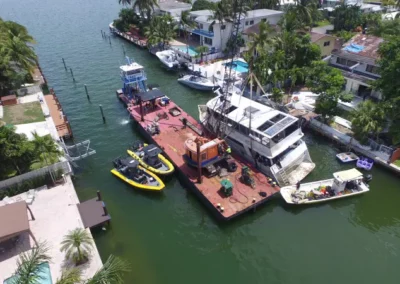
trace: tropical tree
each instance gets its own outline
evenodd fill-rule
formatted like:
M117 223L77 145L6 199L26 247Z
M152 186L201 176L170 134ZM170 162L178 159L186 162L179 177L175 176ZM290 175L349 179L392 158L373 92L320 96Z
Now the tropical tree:
M196 48L196 52L199 53L200 53L201 63L203 60L203 54L208 52L209 50L210 49L206 46L199 46Z
M321 61L314 61L311 66L307 71L306 85L311 89L311 91L319 95L316 101L316 107L315 109L316 113L321 114L323 119L326 120L336 114L337 110L337 106L339 99L347 101L352 99L347 96L341 96L343 87L345 80L340 70L328 66L325 62Z
M284 93L281 89L275 87L273 88L272 89L272 93L271 97L272 101L276 102L277 103L281 103L282 101L282 100Z
M48 243L42 242L32 249L32 250L22 253L17 260L17 268L14 274L14 277L10 280L12 284L27 284L40 283L41 278L40 274L43 269L41 265L43 262L50 261L49 250Z
M357 109L351 113L352 117L351 121L352 123L352 130L354 133L355 138L361 142L365 142L369 135L374 135L372 136L377 137L382 130L385 124L385 109L382 104L375 103L370 100L366 100L358 105Z
M161 44L163 49L165 49L165 45L169 43L173 39L176 34L177 26L174 21L173 17L169 15L164 15L162 16L153 17L149 25L145 29L145 34L148 39L148 43L151 45Z
M92 250L93 244L93 240L88 232L85 229L77 228L68 233L64 238L61 244L61 251L66 253L66 258L71 260L77 265L84 263L88 260L90 253L91 248Z
M247 50L244 55L249 65L249 67L252 71L254 68L254 58L257 53L261 53L262 51L270 48L274 45L275 41L274 36L275 32L268 22L260 22L259 27L259 32L248 35L249 39L248 46Z
M187 53L189 53L189 49L188 38L189 31L188 30L193 28L196 27L196 22L191 19L189 11L184 11L181 13L180 22L179 22L181 30L183 30L184 34L184 36L187 48Z
M278 0L259 0L257 4L257 9L268 9L277 10L280 6L280 1Z
M298 20L305 26L309 27L310 31L312 27L314 22L318 20L319 14L318 16L317 1L315 0L296 0L294 5L289 6L288 10L290 11L290 10L294 11L297 16Z
M131 5L133 9L139 11L141 18L144 19L146 18L149 21L151 19L151 15L154 10L155 7L159 7L158 2L157 0L118 0L119 4L126 5L124 6Z
M334 29L335 31L339 31L343 30L350 31L354 30L357 27L362 25L362 13L359 5L347 5L343 3L343 4L337 6L333 12L334 17L333 22Z
M136 25L140 24L140 20L139 17L132 8L125 8L120 10L118 19L114 20L114 25L119 31L126 32L130 30L131 25Z
M385 37L398 36L400 33L400 18L396 18L394 19L382 20L379 24L370 26L368 29L368 34L371 34L380 37Z
M219 25L220 33L220 42L222 48L223 31L224 33L226 29L226 23L231 23L232 21L232 13L233 15L232 6L230 0L223 0L219 2L218 2L215 7L213 13L214 14L207 19L212 21L209 26L209 30L212 31L217 23Z
M88 279L84 280L81 279L81 273L79 269L75 268L64 270L62 271L62 275L56 282L56 284L73 284L77 283L88 284L117 284L124 283L122 276L126 272L130 271L128 264L120 259L111 255L107 260L105 264L96 272L94 276Z

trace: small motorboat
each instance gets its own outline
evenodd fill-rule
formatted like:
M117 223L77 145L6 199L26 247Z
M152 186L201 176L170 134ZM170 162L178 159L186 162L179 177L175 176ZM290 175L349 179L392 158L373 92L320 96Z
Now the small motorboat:
M141 142L137 142L127 151L130 156L139 162L142 167L150 171L159 175L168 175L174 172L174 167L172 163L161 154L162 150L157 146L152 144L148 145Z
M363 169L367 170L371 170L372 167L374 163L374 160L370 158L366 157L360 157L357 162L357 167Z
M335 156L342 162L345 163L349 163L355 161L356 161L360 158L352 152L343 152L345 153L340 153Z
M165 51L160 51L155 54L157 57L163 64L167 69L172 70L177 70L180 66L177 55L174 50L163 50Z
M190 75L183 75L182 77L178 78L178 82L183 84L191 88L203 91L210 91L214 90L218 86L214 84L211 80L197 75L192 75L188 74Z
M144 168L140 166L138 161L131 157L124 158L118 158L113 162L115 168L111 170L111 173L118 177L132 186L145 190L152 191L161 191L165 186L161 179L155 174Z
M280 192L285 201L290 204L306 204L317 203L358 195L369 191L368 182L373 178L369 174L365 179L361 172L354 168L349 170L333 173L334 178L332 179L325 180L307 183L291 186L282 187Z

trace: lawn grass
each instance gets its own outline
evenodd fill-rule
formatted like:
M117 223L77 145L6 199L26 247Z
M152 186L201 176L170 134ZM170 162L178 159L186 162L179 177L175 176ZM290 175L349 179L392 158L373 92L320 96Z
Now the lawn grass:
M393 165L394 164L399 167L400 167L400 160L398 160L394 161Z
M332 24L326 19L319 21L315 23L317 27L319 27L326 26Z
M41 106L39 102L32 102L30 103L20 104L9 106L4 106L4 115L3 120L8 124L17 125L44 121L45 119Z

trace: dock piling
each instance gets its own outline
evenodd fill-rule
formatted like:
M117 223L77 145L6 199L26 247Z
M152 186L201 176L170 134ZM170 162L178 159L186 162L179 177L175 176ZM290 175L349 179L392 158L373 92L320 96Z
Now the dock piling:
M112 37L108 36L109 40L109 44L111 45L111 38Z
M103 30L101 30L101 33L103 39L104 37Z
M126 55L126 51L124 47L124 45L122 45L123 52L124 56Z
M66 64L64 58L62 58L62 60L65 70L67 70Z
M101 201L102 199L101 194L99 190L97 190L97 195L98 199L96 200Z
M72 69L72 68L70 68L70 72L72 76L73 80L74 83L75 81L74 75Z
M106 122L106 118L105 118L102 105L99 105L99 106L101 113L104 125Z
M90 103L90 97L88 93L87 85L86 84L84 85L87 98Z

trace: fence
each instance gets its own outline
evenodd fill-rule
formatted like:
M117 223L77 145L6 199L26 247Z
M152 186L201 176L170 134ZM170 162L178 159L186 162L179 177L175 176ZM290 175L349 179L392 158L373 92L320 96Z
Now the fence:
M0 190L9 187L13 185L18 184L23 182L37 177L42 176L51 171L54 172L60 170L62 170L64 174L71 173L72 171L68 161L62 161L49 166L20 175L14 177L0 182Z

